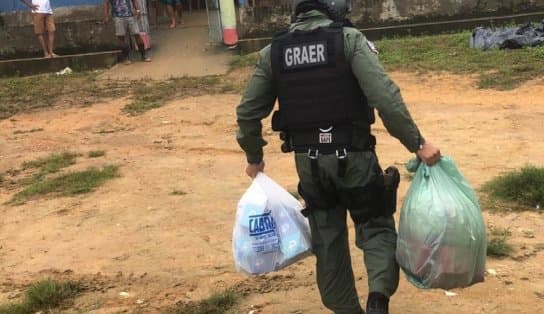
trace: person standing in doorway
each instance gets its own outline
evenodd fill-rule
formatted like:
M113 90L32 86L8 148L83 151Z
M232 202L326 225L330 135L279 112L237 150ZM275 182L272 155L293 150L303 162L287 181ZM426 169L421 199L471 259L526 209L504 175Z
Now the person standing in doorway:
M51 6L49 0L19 0L22 2L31 10L35 33L42 47L45 58L59 57L54 52L54 42L56 29ZM47 40L44 35L47 31Z
M124 63L128 65L131 61L129 56L130 52L130 47L127 41L127 34L133 37L138 47L142 60L148 62L152 60L147 55L144 44L140 36L140 32L136 18L141 14L141 11L136 0L104 0L104 22L108 23L112 16L115 28L115 34L119 40L121 47Z

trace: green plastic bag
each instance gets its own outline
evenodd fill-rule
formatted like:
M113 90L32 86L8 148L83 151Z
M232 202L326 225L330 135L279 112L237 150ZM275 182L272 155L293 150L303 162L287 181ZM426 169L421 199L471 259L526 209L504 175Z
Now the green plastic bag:
M415 171L415 176L404 200L400 215L396 257L399 264L410 282L419 288L436 288L449 289L466 287L484 280L486 252L486 231L476 195L451 158L444 157L435 165L430 167L416 160L410 161L407 166L409 171Z

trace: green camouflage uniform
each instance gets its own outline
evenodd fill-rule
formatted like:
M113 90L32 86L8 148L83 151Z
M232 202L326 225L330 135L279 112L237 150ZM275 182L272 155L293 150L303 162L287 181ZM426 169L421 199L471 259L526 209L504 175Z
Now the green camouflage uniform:
M329 205L327 210L310 210L308 215L312 236L312 248L317 260L317 282L324 305L336 313L360 313L359 299L355 287L350 255L346 222L347 210L344 204ZM354 28L344 27L344 50L346 59L351 64L352 70L371 107L376 109L389 133L398 139L411 152L417 151L423 140L401 97L399 89L384 71L375 52L371 48L363 34ZM326 194L332 195L340 191L356 191L374 181L381 172L377 157L373 151L349 152L347 159L347 169L344 177L338 176L338 160L335 154L318 155L319 184L313 180L309 156L304 153L295 153L296 168L300 179L299 187L305 200L309 198L317 202ZM364 251L364 261L368 274L369 292L379 292L389 297L396 291L399 279L399 269L395 259L396 235L394 219L392 215L358 219L357 212L349 208L356 230L356 245ZM262 125L261 120L270 114L277 98L273 84L269 45L260 51L255 70L237 110L237 120L239 127L237 138L239 144L245 152L249 163L258 163L263 160L263 146L267 144L261 134ZM297 21L290 26L290 30L310 30L328 25L333 22L324 14L318 11L309 11L298 16Z

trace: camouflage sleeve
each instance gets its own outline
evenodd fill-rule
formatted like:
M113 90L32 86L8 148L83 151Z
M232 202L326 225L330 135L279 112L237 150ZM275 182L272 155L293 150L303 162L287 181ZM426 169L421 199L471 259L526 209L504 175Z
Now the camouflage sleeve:
M367 97L370 106L376 108L383 123L390 134L396 138L411 152L416 152L424 141L403 100L398 87L389 77L385 72L378 59L377 54L362 33L354 29L349 29L345 33L346 58L351 62L353 72L358 81L361 88Z
M270 58L270 45L259 52L259 57L253 74L249 82L241 101L236 110L239 129L237 136L237 140L241 148L245 151L247 159L249 163L259 163L263 158L263 148L267 143L263 138L261 133L262 127L261 120L267 117L273 109L274 104L276 100L276 94L273 86L271 65Z

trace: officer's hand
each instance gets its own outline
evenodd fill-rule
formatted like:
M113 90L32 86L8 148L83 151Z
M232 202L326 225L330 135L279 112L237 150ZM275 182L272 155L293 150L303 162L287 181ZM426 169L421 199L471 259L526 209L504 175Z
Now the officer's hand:
M440 160L441 156L440 150L431 143L427 142L424 143L426 144L423 144L421 149L417 151L417 156L425 163L430 166L434 165L435 164Z
M263 172L264 170L265 165L264 161L259 162L261 163L256 164L248 163L247 167L246 168L246 173L249 177L254 178L256 177L259 172Z

